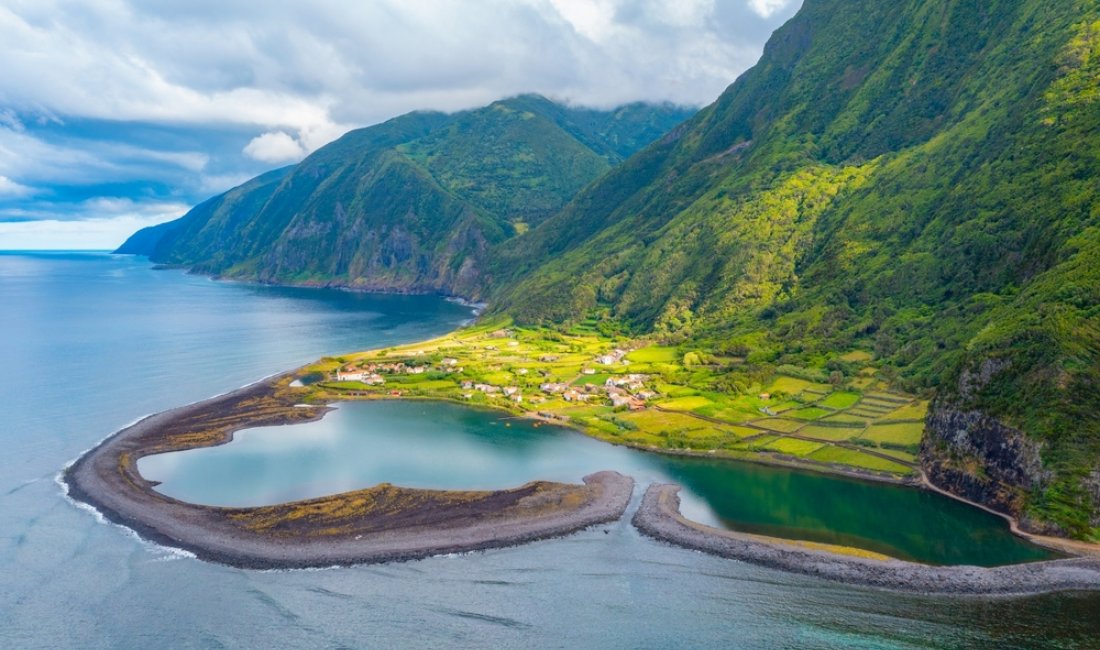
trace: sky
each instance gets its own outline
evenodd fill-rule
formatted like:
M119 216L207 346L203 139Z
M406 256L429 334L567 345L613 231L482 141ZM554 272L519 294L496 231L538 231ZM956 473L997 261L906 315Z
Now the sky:
M347 131L418 109L458 110L533 91L572 104L605 108L641 99L702 107L758 59L768 35L798 10L802 0L448 0L271 0L4 0L0 14L0 249L109 249L139 228L179 217L193 205L269 169L292 164Z

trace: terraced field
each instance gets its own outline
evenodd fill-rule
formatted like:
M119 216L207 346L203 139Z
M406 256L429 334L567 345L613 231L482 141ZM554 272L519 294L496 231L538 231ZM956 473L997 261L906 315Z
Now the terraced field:
M854 375L829 384L822 369L782 369L764 382L747 383L720 390L722 376L738 370L739 358L714 358L702 351L609 338L582 327L570 333L499 325L470 328L430 342L327 359L303 370L329 378L315 385L314 400L383 397L414 397L458 400L568 424L602 440L651 448L686 450L736 458L754 457L825 468L901 476L913 473L928 402L890 390L876 376L871 357L863 351L842 356L847 363L868 363ZM338 372L379 372L383 382L341 381Z

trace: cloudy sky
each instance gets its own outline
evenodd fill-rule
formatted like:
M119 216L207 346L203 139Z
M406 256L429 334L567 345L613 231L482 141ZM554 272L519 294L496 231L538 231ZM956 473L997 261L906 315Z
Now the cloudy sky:
M691 105L706 105L758 58L766 37L796 11L802 0L366 0L359 2L329 0L254 2L250 0L4 0L0 14L0 248L111 248L138 228L179 216L195 203L266 170L295 162L348 130L416 109L458 110L522 92L536 92L576 104L605 107L636 100L659 100Z

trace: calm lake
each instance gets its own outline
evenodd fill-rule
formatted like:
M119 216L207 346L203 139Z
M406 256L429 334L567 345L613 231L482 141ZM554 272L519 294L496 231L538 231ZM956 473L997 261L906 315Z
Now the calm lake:
M147 479L163 482L157 489L172 497L209 505L236 506L265 505L345 491L387 482L408 487L455 489L499 489L517 486L534 479L577 482L588 473L610 468L634 477L639 484L673 481L685 486L682 511L693 520L734 529L869 548L898 557L932 563L990 565L1042 559L1048 554L1010 534L1004 520L940 496L907 489L746 463L663 456L610 445L569 430L448 403L406 401L347 402L318 422L293 426L257 428L240 432L229 445L152 456L139 460L139 469Z
M174 271L154 271L144 260L100 254L0 254L0 353L6 372L0 396L0 620L0 648L450 647L751 647L823 648L1094 647L1100 634L1100 594L1068 594L1014 599L928 598L853 588L708 556L644 539L625 520L567 537L513 548L397 564L308 571L244 571L198 561L144 542L67 501L55 479L60 468L108 434L144 415L217 394L327 354L412 341L446 332L470 317L469 309L429 297L376 296L219 283ZM1018 553L1023 551L996 520L923 493L768 468L653 456L605 445L566 430L541 427L447 405L378 403L345 405L317 424L247 432L233 445L187 453L244 453L204 467L217 495L261 501L392 480L513 485L536 477L575 480L590 467L628 470L639 479L674 479L690 490L692 515L736 527L804 538L832 529L841 543L880 543L957 562L958 553ZM299 466L287 470L274 442L280 435ZM420 453L425 436L441 453ZM255 473L233 471L243 463L257 463ZM254 438L264 451L248 461Z

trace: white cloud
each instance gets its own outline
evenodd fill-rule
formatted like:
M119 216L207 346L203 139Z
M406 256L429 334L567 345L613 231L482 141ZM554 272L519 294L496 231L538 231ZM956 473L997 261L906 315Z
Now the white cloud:
M190 207L184 204L160 203L141 204L125 199L102 198L85 202L76 208L82 210L83 218L75 219L61 219L51 218L47 210L42 215L26 214L23 221L0 221L0 249L61 250L104 250L116 248L138 229L172 220L180 216Z
M710 0L489 0L476 3L387 0L351 4L338 0L258 5L248 0L176 3L101 0L82 3L78 10L62 0L12 0L0 8L0 55L6 63L0 86L0 105L24 110L46 108L59 114L114 119L189 122L223 121L300 134L310 131L338 132L420 108L451 110L486 103L507 95L529 91L571 96L583 104L606 105L636 99L670 100L685 103L708 103L755 59L775 22L768 22L793 0L752 0L735 8Z
M274 164L298 161L308 153L305 148L297 139L282 131L264 133L251 140L243 149L243 153L256 160Z
M0 175L0 198L21 198L29 196L35 193L35 189L15 182L5 176Z
M748 5L750 9L763 18L767 18L787 7L792 0L749 0Z
M313 0L307 3L257 3L251 0L140 1L136 0L5 0L0 6L0 178L0 218L10 218L19 210L61 222L71 218L65 195L78 201L89 194L72 188L130 183L136 195L201 200L200 192L219 191L257 171L258 162L274 165L298 160L352 128L369 125L415 109L457 110L486 104L502 97L533 91L581 105L605 107L638 100L707 104L758 58L768 34L801 4L800 0L676 0L481 0L471 3L448 0L374 0L352 4L342 0ZM230 134L232 142L217 154L203 150L210 140L144 139L111 133L97 140L88 123L121 123ZM76 209L74 220L91 217Z
M91 219L75 221L43 220L20 222L0 222L0 248L11 250L113 250L138 229L162 222L155 219L142 219L131 217L118 217L103 219Z

